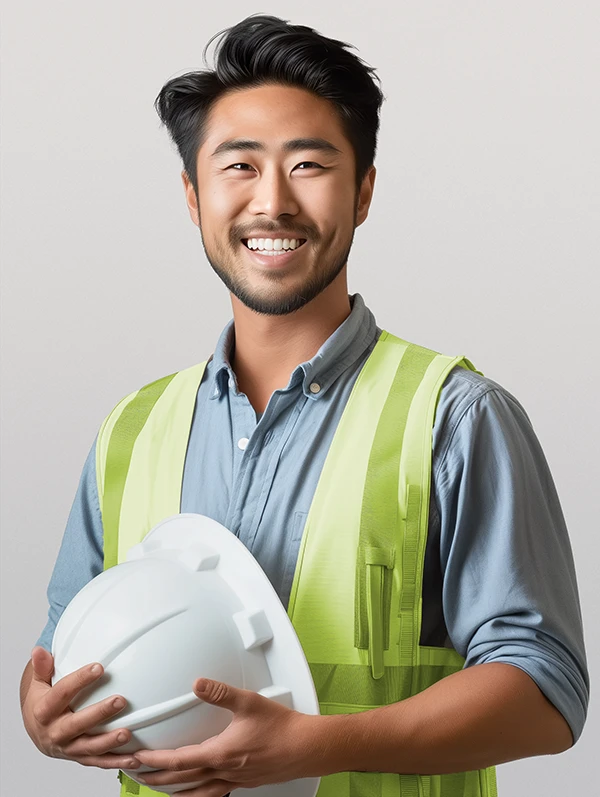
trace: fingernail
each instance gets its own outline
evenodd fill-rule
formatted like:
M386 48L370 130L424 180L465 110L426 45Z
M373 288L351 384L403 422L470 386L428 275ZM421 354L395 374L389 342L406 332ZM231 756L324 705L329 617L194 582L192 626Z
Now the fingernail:
M132 759L126 763L126 767L130 769L139 767L139 761ZM142 777L138 779L142 780Z
M91 673L95 675L99 674L102 670L101 665L97 664L94 664L91 668Z
M117 741L120 743L125 743L127 739L127 734L124 732L120 732L117 736Z
M124 707L125 703L124 699L120 697L118 697L113 700L112 704L114 708L119 709Z

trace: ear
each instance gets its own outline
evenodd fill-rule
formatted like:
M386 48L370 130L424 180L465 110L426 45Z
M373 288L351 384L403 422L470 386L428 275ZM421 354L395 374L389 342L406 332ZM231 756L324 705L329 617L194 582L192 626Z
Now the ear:
M356 219L355 226L358 226L366 220L372 199L376 174L376 167L372 165L363 179L357 200Z
M195 225L199 227L199 215L198 198L193 185L185 169L181 174L188 208L190 216Z

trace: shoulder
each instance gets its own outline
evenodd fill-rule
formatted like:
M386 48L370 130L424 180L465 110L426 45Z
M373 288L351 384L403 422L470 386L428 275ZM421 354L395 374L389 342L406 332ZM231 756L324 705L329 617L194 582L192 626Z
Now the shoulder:
M120 416L127 406L135 401L139 404L148 404L158 400L170 385L172 389L178 386L184 386L198 382L207 369L206 367L210 360L203 362L156 379L129 393L116 404L108 415L106 420Z
M438 462L443 461L458 434L464 440L474 436L482 425L491 426L508 434L514 433L516 427L531 426L526 411L514 395L497 382L476 372L460 367L455 367L449 374L440 391L433 429L433 443L434 455Z
M199 384L203 379L206 369L207 360L198 364L149 382L137 390L131 392L118 402L105 418L98 433L97 452L101 460L105 460L107 443L118 423L130 431L135 427L142 425L155 405L160 402L164 395L168 404L172 403L174 397L196 394ZM171 399L166 398L171 395Z

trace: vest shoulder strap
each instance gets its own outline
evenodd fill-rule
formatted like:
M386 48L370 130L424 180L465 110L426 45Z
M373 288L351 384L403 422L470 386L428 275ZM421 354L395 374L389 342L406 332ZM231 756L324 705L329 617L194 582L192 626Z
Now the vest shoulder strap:
M122 561L127 550L142 539L153 526L165 517L179 513L183 468L197 392L205 370L206 361L177 373L159 379L128 395L112 411L101 426L96 447L96 468L98 492L104 532L104 565L105 569ZM169 435L154 435L153 431L157 426L169 429Z

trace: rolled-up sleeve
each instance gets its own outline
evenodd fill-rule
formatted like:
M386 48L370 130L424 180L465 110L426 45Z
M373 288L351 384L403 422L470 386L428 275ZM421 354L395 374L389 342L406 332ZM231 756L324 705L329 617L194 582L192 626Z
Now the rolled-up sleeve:
M40 645L50 651L56 626L66 606L80 589L103 570L103 530L97 490L95 460L96 442L94 442L84 465L77 490L66 526L59 552L47 590L47 594L49 605L47 622L36 644Z
M570 724L575 741L580 737L587 713L589 687L580 608L574 563L565 521L548 464L529 419L517 400L497 385L479 393L462 411L435 476L437 499L441 523L440 550L443 579L443 610L449 637L457 651L466 658L466 667L487 662L505 662L525 671Z

